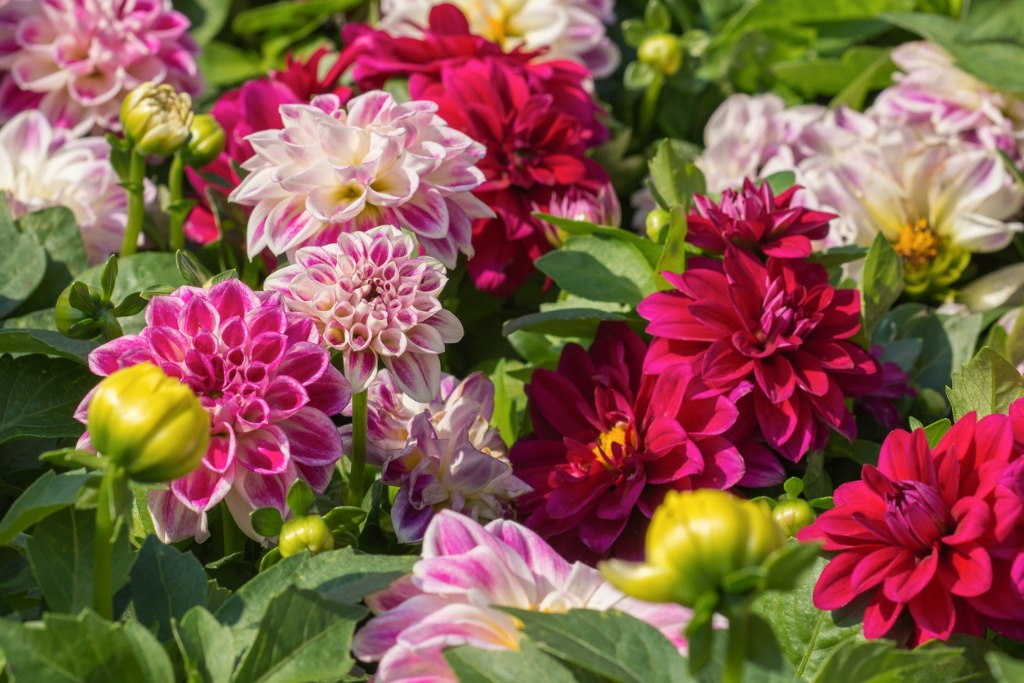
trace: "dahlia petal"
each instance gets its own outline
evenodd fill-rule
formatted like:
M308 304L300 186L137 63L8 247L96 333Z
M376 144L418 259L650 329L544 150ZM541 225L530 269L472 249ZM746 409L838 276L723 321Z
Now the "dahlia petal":
M237 436L237 444L236 457L239 464L245 468L261 475L273 475L282 473L286 470L290 462L290 448L286 433L278 426L267 425L260 429L243 434Z
M424 353L408 352L400 357L385 357L384 362L399 388L412 399L422 402L429 402L435 394L440 383L440 362L438 356L432 353Z
M865 608L864 619L864 637L874 639L885 637L893 627L904 609L904 604L891 601L884 595L883 591L877 590Z
M837 609L850 603L857 595L852 589L850 578L852 572L860 561L861 557L858 553L851 552L841 554L830 560L822 572L814 588L813 601L816 608L823 610Z
M884 590L887 598L896 602L908 602L925 590L935 576L939 566L939 553L934 550L926 556L897 571L890 571L884 582Z
M302 408L285 421L279 422L278 426L287 440L290 457L296 462L312 466L329 466L337 462L342 457L342 443L340 434L330 418L321 411L310 408Z
M928 585L907 603L911 614L918 627L933 634L939 639L947 640L952 634L955 623L956 611L952 595L937 582Z
M952 594L963 597L974 597L982 594L992 589L993 579L993 568L989 554L984 548L976 546L968 549L955 549L949 556L950 566L956 578L955 583L948 588Z

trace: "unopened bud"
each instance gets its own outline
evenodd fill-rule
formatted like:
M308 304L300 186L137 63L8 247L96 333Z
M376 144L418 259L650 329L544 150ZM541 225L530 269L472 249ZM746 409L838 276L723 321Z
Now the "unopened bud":
M192 99L187 93L178 93L171 85L146 82L131 91L121 104L120 117L125 136L138 152L145 155L170 156L180 148L187 140L192 119Z
M314 555L334 548L334 536L321 516L315 515L293 518L285 522L279 536L279 550L282 557L288 557L307 550Z
M220 155L225 146L225 131L211 114L199 114L193 116L188 141L182 153L185 163L194 168L200 168L210 163Z

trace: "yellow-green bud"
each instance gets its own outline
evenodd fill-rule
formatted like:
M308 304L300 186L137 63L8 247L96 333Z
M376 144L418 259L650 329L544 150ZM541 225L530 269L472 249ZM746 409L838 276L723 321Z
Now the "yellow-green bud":
M670 213L660 208L655 208L647 214L645 220L646 232L649 239L656 242L661 242L663 233L670 223Z
M122 102L120 117L125 136L138 152L145 155L170 156L185 144L189 134L189 128L193 117L191 97L186 93L177 93L171 85L146 82L132 90Z
M799 499L780 502L772 511L772 517L785 531L789 537L793 537L798 531L814 522L816 514L807 501Z
M56 302L54 311L56 327L61 334L73 339L87 340L97 337L100 333L100 327L94 316L73 306L71 302L71 293L75 283L71 283L61 294ZM99 289L89 286L87 289L89 297L98 312L102 304L102 294Z
M331 531L323 519L318 514L290 519L284 523L279 536L279 550L282 557L289 557L308 549L312 555L334 549L334 539Z
M725 492L707 489L690 492L669 492L663 503L655 512L646 536L646 562L638 563L613 560L601 563L599 567L607 580L627 594L651 602L673 602L692 607L704 592L719 590L723 579L738 570L761 565L770 554L784 545L786 540L783 530L772 520L770 511L763 503L741 500Z
M98 385L89 405L87 423L92 444L98 452L125 469L132 479L145 483L170 481L189 474L198 467L208 448L210 439L210 417L190 388L167 375L157 366L147 362L121 369L111 374Z
M193 116L188 141L182 153L185 163L194 168L200 168L210 163L219 156L225 146L225 131L211 114L198 114Z
M668 77L674 75L682 67L683 52L678 37L665 33L650 36L644 39L638 49L638 56L640 61L656 69Z

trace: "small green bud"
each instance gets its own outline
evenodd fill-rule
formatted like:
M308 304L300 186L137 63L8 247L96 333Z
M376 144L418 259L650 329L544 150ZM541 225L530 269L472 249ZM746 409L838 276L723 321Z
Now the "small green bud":
M667 76L672 76L682 67L683 53L678 37L665 33L660 33L645 38L638 49L639 60Z
M660 208L656 208L647 214L645 220L647 236L653 241L657 242L661 242L665 231L670 223L670 213Z
M793 537L800 530L814 522L816 514L807 501L799 498L778 503L772 512L772 517L785 531L788 537Z
M333 535L323 518L317 515L297 517L285 522L279 536L279 550L282 557L289 557L308 549L312 555L334 549L334 540Z
M183 158L186 164L194 168L200 168L210 163L218 157L225 147L225 131L211 114L198 114L193 116L188 141L182 152Z
M92 444L98 452L125 469L132 479L145 483L172 481L190 473L198 467L208 448L210 437L210 417L190 388L167 375L153 363L144 362L113 372L98 385L89 404L87 423Z
M79 283L79 287L75 287L75 283L71 283L60 295L55 306L55 321L58 331L65 336L74 339L86 340L96 338L100 333L100 327L99 322L95 320L95 313L103 307L102 292L96 288ZM84 303L79 301L72 301L72 292L74 288L80 291L82 287L86 287L88 305L80 307L74 305Z
M145 155L170 156L185 144L189 134L189 128L193 117L191 97L186 93L177 93L171 85L146 82L132 90L122 102L120 117L125 136L138 152Z

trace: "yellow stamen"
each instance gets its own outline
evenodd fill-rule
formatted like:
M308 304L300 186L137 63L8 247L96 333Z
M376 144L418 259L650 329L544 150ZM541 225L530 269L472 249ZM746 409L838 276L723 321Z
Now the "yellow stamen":
M593 452L596 458L608 470L615 469L614 461L618 458L616 458L614 446L619 445L621 452L625 451L629 435L627 423L618 423L608 431L603 433L598 437L596 446L594 447Z
M908 223L903 229L893 247L894 251L904 258L906 266L912 270L920 270L928 267L938 254L941 244L941 238L930 228L926 219L920 219L912 224Z

